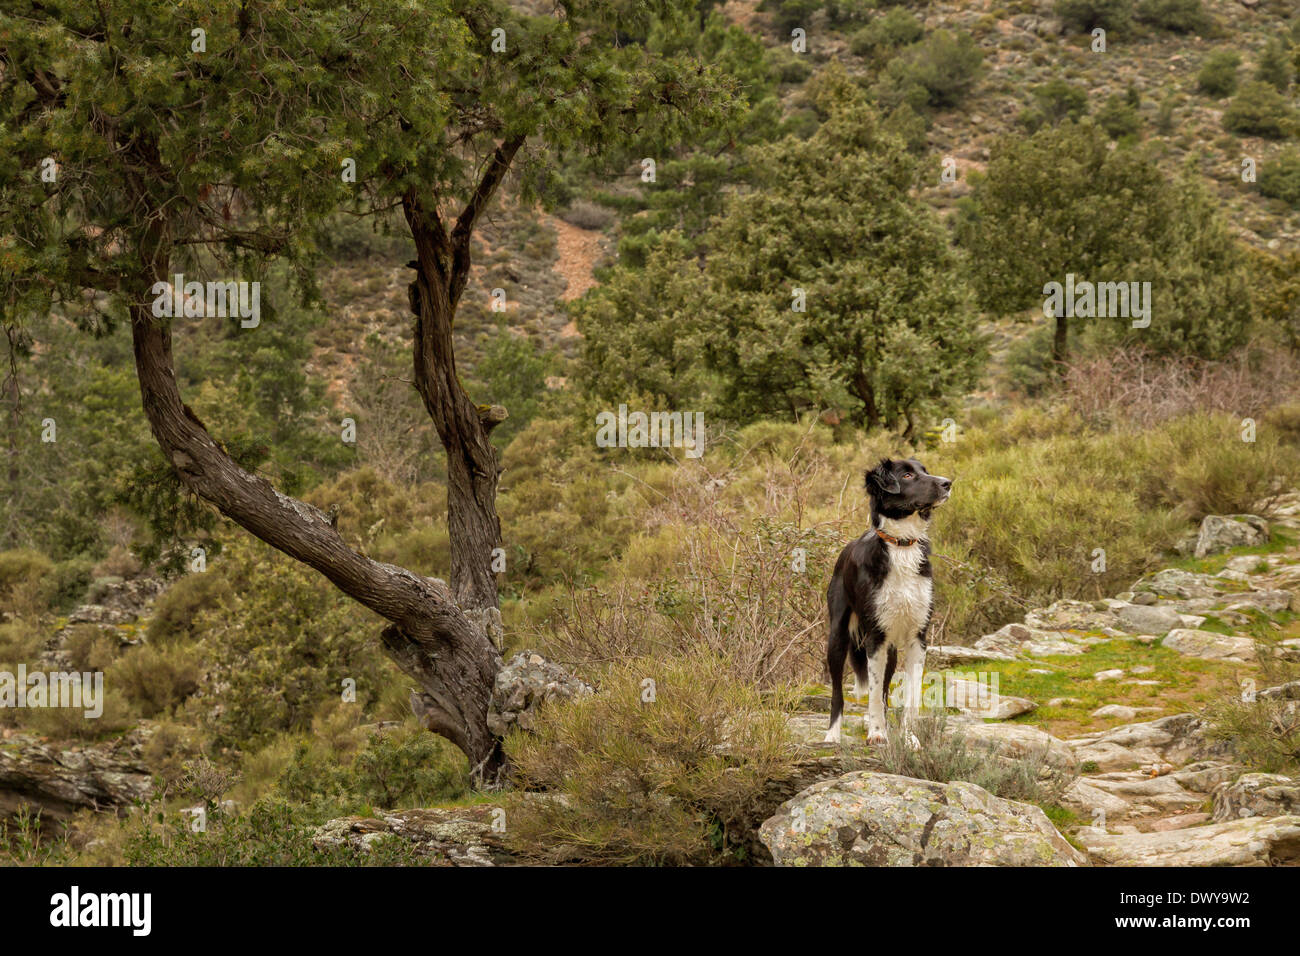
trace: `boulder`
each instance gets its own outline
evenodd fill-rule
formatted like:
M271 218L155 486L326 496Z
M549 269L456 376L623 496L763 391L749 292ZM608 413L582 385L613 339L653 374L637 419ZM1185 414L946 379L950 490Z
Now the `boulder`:
M997 693L987 684L968 680L948 680L946 684L946 697L947 705L969 715L983 719L1004 720L1035 710L1037 706L1036 702L1026 698L1008 696Z
M1078 637L1057 631L1028 626L1020 623L1010 623L993 634L984 636L977 640L974 646L978 651L989 652L1016 657L1025 656L1076 655L1086 652L1086 646Z
M1250 547L1264 544L1269 538L1269 525L1263 518L1253 515L1208 515L1202 520L1194 551L1194 557L1201 558L1237 547Z
M502 737L514 726L529 731L534 727L538 708L547 701L591 694L593 689L561 667L532 652L524 651L515 655L497 675L488 717L489 730Z
M1074 773L1077 764L1074 752L1067 743L1038 728L1025 724L985 723L969 718L949 718L944 725L944 734L960 734L967 742L984 745L997 756L1017 760L1041 756L1052 767Z
M760 838L778 866L961 866L984 865L1023 866L1086 866L1086 859L1062 837L1039 807L999 798L968 782L941 783L881 773L855 772L811 786L782 805L760 828Z
M1141 579L1133 585L1133 592L1149 592L1162 597L1172 597L1186 600L1216 597L1226 589L1228 582L1210 575L1170 568L1162 570Z
M991 661L1012 661L1017 658L1013 653L955 645L932 645L927 647L927 652L925 666L925 670L944 670L960 665Z
M1300 782L1286 776L1277 774L1252 773L1243 775L1235 781L1222 783L1214 789L1213 798L1214 803L1213 818L1216 822L1249 817L1271 817L1300 814Z
M1103 604L1100 608L1092 602L1072 600L1060 600L1046 607L1032 610L1025 615L1024 622L1028 627L1046 630L1065 630L1069 629L1085 631L1115 626L1117 622L1116 616Z
M1142 708L1117 704L1110 704L1103 706L1092 712L1091 716L1101 718L1118 719L1126 721L1132 721L1143 711L1147 712L1158 711L1158 708Z
M317 849L346 845L368 853L376 842L391 839L409 841L421 855L429 857L432 864L451 866L492 866L511 861L503 843L505 811L499 807L477 805L457 808L427 808L393 811L378 811L375 817L352 816L331 820L315 829L312 842Z
M1110 834L1097 827L1082 827L1074 835L1096 862L1115 866L1263 866L1300 864L1300 816L1283 816L1272 818L1249 818L1161 832Z
M1153 721L1122 725L1108 730L1068 738L1064 743L1069 746L1080 763L1093 762L1101 772L1119 771L1156 766L1179 766L1195 761L1223 759L1232 755L1230 742L1210 739L1206 734L1206 722L1193 714L1187 713L1161 718Z
M1185 656L1208 660L1219 660L1243 663L1255 660L1255 642L1250 638L1223 635L1215 632L1181 628L1170 631L1162 642L1162 646L1176 651Z
M136 730L123 737L105 743L62 749L23 735L0 742L0 820L13 816L25 807L34 817L38 812L43 821L64 821L82 809L121 811L150 797L154 790L152 773L141 761L141 749L145 736L144 731Z
M1164 634L1181 625L1181 616L1175 609L1165 606L1134 604L1120 608L1116 613L1121 624L1136 633Z

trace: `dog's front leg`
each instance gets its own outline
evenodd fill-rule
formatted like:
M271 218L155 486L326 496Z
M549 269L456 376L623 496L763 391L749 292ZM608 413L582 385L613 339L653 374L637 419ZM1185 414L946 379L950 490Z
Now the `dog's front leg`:
M909 643L904 654L904 695L902 721L903 738L913 747L920 747L914 732L922 697L923 676L926 651L924 643L919 638Z
M886 683L887 663L889 648L885 641L881 641L868 655L868 672L869 698L866 716L864 720L868 745L883 745L887 742L886 703L887 690Z

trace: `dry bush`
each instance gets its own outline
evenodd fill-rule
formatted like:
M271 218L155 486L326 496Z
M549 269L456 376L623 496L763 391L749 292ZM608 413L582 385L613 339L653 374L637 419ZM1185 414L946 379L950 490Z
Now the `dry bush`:
M764 695L750 684L736 681L728 662L705 651L682 657L630 659L608 670L597 694L550 705L542 711L535 734L514 733L507 742L521 788L547 795L522 801L511 813L508 832L518 848L554 862L689 864L741 861L757 812L772 783L792 775L794 752L784 718L792 698Z
M1141 350L1114 350L1077 361L1066 368L1062 389L1068 405L1086 420L1097 423L1147 427L1190 412L1221 411L1244 417L1257 417L1273 406L1295 399L1300 393L1300 361L1293 352L1256 344L1242 349L1220 361L1160 356Z
M575 589L533 640L550 656L591 677L610 662L643 655L682 656L701 650L726 659L735 679L764 689L787 683L800 683L821 678L825 627L825 589L835 558L846 542L839 520L812 527L800 527L811 472L825 466L816 459L799 461L799 451L789 459L766 462L761 483L763 499L744 501L748 514L716 492L726 477L701 477L675 482L652 512L649 523L662 533L633 542L624 558L624 568L648 567L648 575L626 574L602 588Z

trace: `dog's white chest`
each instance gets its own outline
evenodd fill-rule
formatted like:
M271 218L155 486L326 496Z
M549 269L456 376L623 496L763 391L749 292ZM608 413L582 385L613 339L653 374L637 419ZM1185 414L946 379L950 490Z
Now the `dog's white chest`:
M890 568L884 579L877 587L874 597L874 613L878 624L890 643L900 644L915 638L929 617L932 599L932 579L919 573L924 557L921 547L917 545L902 547L887 544L890 560Z

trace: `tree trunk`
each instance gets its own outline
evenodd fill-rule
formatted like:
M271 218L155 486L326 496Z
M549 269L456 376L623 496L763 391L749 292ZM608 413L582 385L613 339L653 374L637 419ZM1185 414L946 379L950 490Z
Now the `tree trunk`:
M1052 350L1052 361L1058 369L1067 357L1068 323L1067 316L1059 315L1055 317L1055 323Z
M501 665L500 655L483 625L482 614L464 613L444 583L367 557L349 548L320 509L276 491L266 479L241 469L209 435L204 425L182 401L175 380L170 330L153 317L145 303L130 306L135 361L144 411L156 440L186 486L261 540L321 572L342 591L393 623L381 633L385 648L401 669L420 686L412 705L425 727L448 738L466 754L478 785L496 785L505 764L500 742L488 731L487 716L496 675ZM146 289L168 272L165 261L156 263L141 285Z
M860 369L854 376L852 392L863 402L863 412L861 417L864 424L872 428L879 424L880 417L871 383L864 371Z

